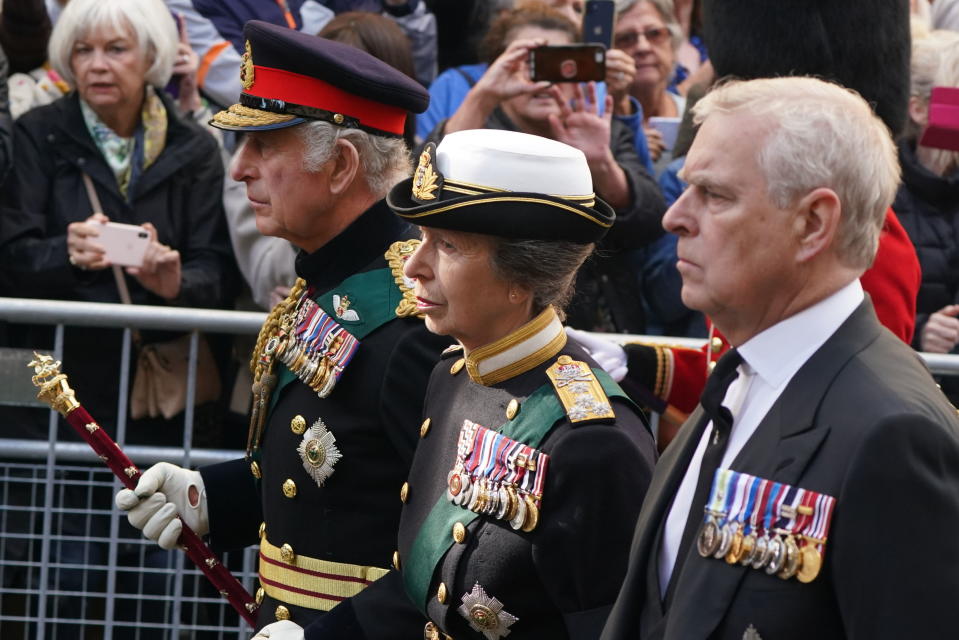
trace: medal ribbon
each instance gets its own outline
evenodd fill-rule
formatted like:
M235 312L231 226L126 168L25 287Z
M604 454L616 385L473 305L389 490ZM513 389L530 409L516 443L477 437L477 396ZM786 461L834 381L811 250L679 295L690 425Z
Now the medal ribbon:
M778 530L777 533L790 530L786 526L790 519L782 512L783 505L795 506L796 497L800 491L793 486L787 484L782 486L786 490L782 498L776 506L776 524L773 525L773 529ZM793 510L793 517L795 517L795 510Z
M761 528L762 515L765 505L768 500L773 484L770 480L761 479L757 502L754 504L750 519L750 531L754 531L758 532Z
M743 529L744 535L748 535L751 530L751 526L748 521L750 516L753 512L756 497L763 481L757 477L744 474L748 481L749 486L747 499L743 509L738 514L737 519Z
M835 498L824 494L819 494L817 501L815 519L812 526L813 533L812 537L817 538L817 547L821 554L824 553L824 548L828 533L835 503Z
M722 497L722 486L724 477L730 472L726 469L717 468L714 474L714 478L709 498L707 501L705 510L706 514L704 521L708 522L712 518L716 518L721 515Z
M746 488L748 481L751 477L747 474L734 472L730 483L732 487L731 493L733 497L730 507L723 524L729 523L737 520L739 514L743 507L746 497Z
M784 487L789 486L775 483L769 493L765 507L765 515L763 524L764 534L768 535L771 528L774 511L778 510L778 504L784 496Z

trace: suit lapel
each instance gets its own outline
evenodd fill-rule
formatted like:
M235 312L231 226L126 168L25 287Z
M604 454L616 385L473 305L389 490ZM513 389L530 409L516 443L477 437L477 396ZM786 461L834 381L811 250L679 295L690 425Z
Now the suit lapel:
M802 475L831 429L828 420L816 420L819 407L832 382L850 358L876 339L881 331L868 297L826 342L796 373L731 465L734 470L792 485L799 483ZM684 566L669 613L665 637L670 638L708 637L718 626L732 601L742 579L751 569L712 558L701 558L693 545Z
M658 575L658 534L664 524L666 514L685 472L692 454L708 420L699 406L686 421L657 463L638 518L630 553L629 567L619 596L610 614L606 632L614 636L618 633L624 637L634 637L640 626L640 612L644 609L658 620L662 614Z

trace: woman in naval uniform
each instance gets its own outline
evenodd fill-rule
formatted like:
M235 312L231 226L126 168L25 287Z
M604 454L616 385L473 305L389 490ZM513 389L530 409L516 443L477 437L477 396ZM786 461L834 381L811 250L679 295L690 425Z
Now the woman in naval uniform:
M654 464L654 444L645 421L615 383L562 331L562 309L577 270L615 219L610 207L594 196L584 154L559 142L515 132L470 129L447 136L438 148L426 146L413 177L393 188L387 201L396 214L421 226L422 244L405 265L405 275L414 282L418 307L431 331L452 336L460 344L448 350L430 378L419 442L408 481L397 490L403 506L393 572L307 629L306 638L474 638L484 640L538 638L554 640L597 638L623 578L632 531ZM287 622L265 628L260 638L303 638L302 631ZM404 607L387 608L369 592L393 590Z

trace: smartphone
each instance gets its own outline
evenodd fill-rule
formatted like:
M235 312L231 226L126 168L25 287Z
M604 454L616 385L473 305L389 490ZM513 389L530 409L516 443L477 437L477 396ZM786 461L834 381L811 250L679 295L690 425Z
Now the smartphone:
M113 264L124 266L138 267L142 265L144 256L150 241L150 236L146 229L140 226L110 222L102 224L96 241L104 247L106 260Z
M659 131L662 135L666 150L672 150L677 138L681 120L679 117L659 117L653 116L648 119L649 126Z
M583 19L582 42L594 44L602 44L607 50L612 48L615 16L615 0L588 0L585 4Z
M605 49L602 45L590 44L581 44L577 45L563 45L543 46L530 50L529 57L530 76L533 81L567 82L577 82L602 81L605 77Z

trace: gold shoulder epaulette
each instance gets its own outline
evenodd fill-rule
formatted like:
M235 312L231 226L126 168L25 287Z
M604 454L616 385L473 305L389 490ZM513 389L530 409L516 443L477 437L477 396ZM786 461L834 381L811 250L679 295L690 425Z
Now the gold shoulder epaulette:
M442 351L441 356L444 358L448 357L454 354L459 354L463 348L461 344L451 344Z
M403 270L405 263L422 242L418 239L393 242L384 255L390 267L394 280L403 296L395 310L396 317L418 316L422 319L422 314L417 313L416 299L413 292L414 282L404 275Z
M615 418L610 402L596 376L585 362L577 361L566 355L561 355L554 364L547 369L547 373L564 408L570 421L574 424L597 420L606 420Z

